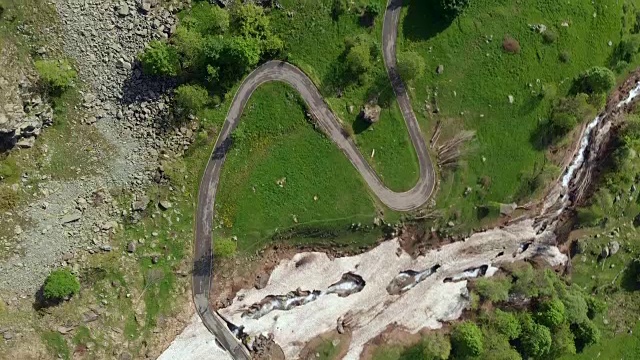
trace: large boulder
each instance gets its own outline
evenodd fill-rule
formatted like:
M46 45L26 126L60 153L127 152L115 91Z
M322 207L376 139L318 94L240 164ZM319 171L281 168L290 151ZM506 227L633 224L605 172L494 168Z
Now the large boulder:
M379 120L380 115L381 111L381 107L376 104L367 103L363 107L360 114L361 118L368 122L372 124L378 122Z

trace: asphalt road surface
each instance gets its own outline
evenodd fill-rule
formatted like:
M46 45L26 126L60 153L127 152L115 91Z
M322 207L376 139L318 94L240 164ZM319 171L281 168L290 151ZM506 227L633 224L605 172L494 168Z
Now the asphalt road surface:
M384 15L383 36L383 54L385 65L419 162L419 180L411 190L399 193L391 191L381 181L359 151L353 140L346 136L339 121L327 105L313 82L298 68L285 62L271 61L264 64L250 74L242 83L235 96L217 140L200 184L196 220L193 277L192 275L193 299L196 309L204 324L216 338L219 344L237 360L251 360L249 352L235 337L229 329L226 323L209 304L209 297L213 267L212 236L215 196L224 160L231 145L231 135L240 120L243 110L254 90L264 83L272 81L278 81L286 83L298 91L307 104L312 115L324 131L343 152L362 176L373 193L389 208L399 211L408 211L416 209L425 204L434 191L435 173L427 148L404 85L396 69L396 39L402 0L390 0Z

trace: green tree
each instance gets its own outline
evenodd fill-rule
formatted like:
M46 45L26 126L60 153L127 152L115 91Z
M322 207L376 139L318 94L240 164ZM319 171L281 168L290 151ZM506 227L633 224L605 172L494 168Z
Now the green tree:
M259 39L266 39L270 32L269 19L265 14L263 8L252 3L242 4L235 2L231 10L231 17L232 29L238 34L244 37L249 37Z
M584 92L588 94L598 93L606 93L615 85L616 81L614 73L609 69L604 67L596 66L585 71L577 80L577 85L580 92Z
M451 345L450 341L447 336L439 332L431 333L423 339L423 360L444 360L448 359L451 351Z
M171 44L175 47L180 56L182 67L186 69L193 69L197 70L202 68L204 66L205 58L204 50L205 49L203 36L198 32L190 29L184 26L178 26L175 32L170 39Z
M146 74L155 75L176 76L180 68L178 52L175 48L164 42L155 40L150 43L143 53L139 55L139 59Z
M553 329L564 323L566 319L565 312L565 307L562 301L556 298L549 300L545 301L540 304L537 312L536 313L536 318L538 322L546 326L551 329Z
M214 257L225 258L230 258L234 256L237 250L237 242L231 239L221 238L223 239L214 239Z
M509 295L509 291L511 287L511 280L508 278L480 278L474 281L474 290L480 295L483 300L487 300L491 302L497 302L506 301Z
M522 358L518 352L512 346L506 336L497 333L492 330L484 328L483 330L484 336L484 352L476 359L481 360L521 360Z
M551 331L545 326L535 322L528 313L524 313L521 320L522 332L519 341L524 355L533 358L544 358L550 351L552 343Z
M484 351L483 337L482 333L475 323L465 321L454 328L451 337L451 342L453 351L457 356L462 358L479 356Z
M55 270L49 274L44 283L43 292L44 297L49 300L60 300L71 296L78 293L80 289L80 284L76 276L71 273L68 269L61 269L59 270Z
M76 71L75 71L67 60L37 60L34 64L40 78L44 83L47 88L54 92L61 92L67 89L73 85L77 75Z
M580 323L588 320L587 313L588 315L588 305L583 294L578 288L572 287L566 293L561 296L561 300L565 306L565 312L566 318L569 323Z
M226 78L229 79L234 80L240 77L249 70L257 65L260 60L261 54L260 44L257 40L250 38L244 38L235 36L225 40L224 44L219 57L220 69L226 74Z
M189 85L185 84L178 87L175 91L174 101L180 109L189 113L196 113L207 105L209 98L208 90L198 85Z
M397 69L403 80L410 81L414 79L419 78L423 75L426 67L424 60L417 52L412 51L408 51L399 54L398 56Z
M349 37L345 39L346 54L345 55L345 67L347 76L357 80L362 84L366 82L367 78L367 73L373 68L372 55L373 43L367 36L361 35L363 36Z
M550 117L550 124L552 133L556 138L564 135L570 131L586 117L594 112L593 107L588 102L589 97L585 94L579 94L574 97L569 97L561 99L555 104Z
M490 321L493 328L499 333L507 337L508 340L513 340L519 337L521 333L521 324L513 313L503 311L499 309L496 309Z
M589 319L593 320L597 314L602 313L607 310L607 306L605 302L591 295L585 296L585 300L587 304L587 315Z
M564 323L557 328L554 332L552 337L552 341L551 352L552 358L558 358L564 355L571 355L576 354L576 349L575 345L574 336L571 331L568 323Z
M591 320L585 320L581 322L573 325L572 324L571 329L575 337L576 347L581 351L585 347L597 343L600 339L601 334L599 330Z

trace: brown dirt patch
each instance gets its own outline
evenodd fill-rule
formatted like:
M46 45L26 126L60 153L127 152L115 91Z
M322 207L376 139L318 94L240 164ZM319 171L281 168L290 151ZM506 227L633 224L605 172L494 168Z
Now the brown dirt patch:
M339 348L336 356L332 360L342 359L347 353L351 339L351 333L348 331L340 335L336 330L334 330L316 337L307 343L301 352L300 357L301 360L313 360L317 358L316 355L319 348L327 342L331 342Z

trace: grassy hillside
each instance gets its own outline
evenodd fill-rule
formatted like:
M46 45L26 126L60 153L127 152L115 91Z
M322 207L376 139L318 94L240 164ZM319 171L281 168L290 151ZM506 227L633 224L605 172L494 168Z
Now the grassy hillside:
M438 199L438 207L458 212L466 220L474 220L476 215L474 206L493 201L503 202L522 201L517 195L529 195L522 191L523 180L536 173L545 165L544 149L537 144L536 131L547 119L552 104L556 98L566 95L575 76L593 65L608 65L613 50L623 35L623 1L611 2L597 2L582 0L569 2L540 0L520 2L505 0L474 0L465 12L455 19L445 17L438 8L439 1L408 0L404 8L400 36L399 51L416 51L427 61L427 71L423 77L415 81L411 91L414 110L428 117L430 123L442 121L445 133L453 134L463 128L476 131L477 139L473 144L464 164L454 172L445 173ZM507 53L503 48L503 40L508 37L517 40L520 50L517 54ZM435 115L425 109L425 103L437 104L441 113ZM489 177L491 185L482 189L478 183L483 176ZM467 186L474 190L469 197L461 197ZM541 34L534 25L546 26L546 35ZM443 74L436 74L436 67L444 65Z
M347 226L355 222L371 223L376 213L374 204L361 178L345 156L331 141L313 127L306 119L304 104L295 91L281 83L269 83L259 88L252 96L243 114L242 121L234 134L235 143L227 158L223 170L216 204L219 223L227 236L237 235L239 248L243 250L256 250L260 245L260 241L274 234L277 229L310 226Z

